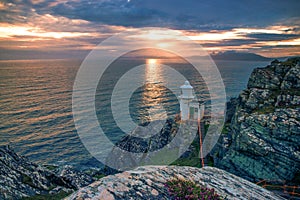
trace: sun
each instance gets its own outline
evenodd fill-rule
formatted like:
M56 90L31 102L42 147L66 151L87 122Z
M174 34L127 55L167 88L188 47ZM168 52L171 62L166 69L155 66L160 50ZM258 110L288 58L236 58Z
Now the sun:
M157 59L147 59L147 64L157 64Z

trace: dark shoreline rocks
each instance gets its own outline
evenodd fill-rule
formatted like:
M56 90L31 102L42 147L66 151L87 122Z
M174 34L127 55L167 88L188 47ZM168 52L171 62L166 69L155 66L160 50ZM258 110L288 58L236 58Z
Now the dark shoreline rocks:
M20 199L33 196L40 195L49 195L53 196L57 195L59 196L63 194L65 195L70 193L74 191L95 181L95 179L88 175L81 172L77 171L70 166L66 166L56 169L53 166L53 170L49 170L50 166L41 166L31 162L25 157L17 155L9 146L0 147L0 199Z

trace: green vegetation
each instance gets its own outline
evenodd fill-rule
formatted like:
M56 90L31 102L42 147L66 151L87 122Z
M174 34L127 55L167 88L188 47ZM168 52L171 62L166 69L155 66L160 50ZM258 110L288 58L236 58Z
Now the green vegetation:
M257 109L253 111L254 113L261 114L266 114L273 113L275 111L275 107L273 106L265 106L267 107Z
M189 157L187 158L180 158L176 160L176 161L171 164L171 165L182 166L188 166L201 168L200 158L198 157Z
M29 197L23 198L23 200L59 200L64 198L71 194L71 192L68 192L62 191L56 194L51 194L37 195Z
M170 165L183 166L187 166L200 168L202 167L201 162L199 155L200 148L199 137L197 137L192 143L190 149L193 149L192 153L187 157L183 158L179 158L174 162ZM205 162L207 166L209 166L213 167L214 166L214 162L212 157L208 155L207 157L206 155ZM224 130L223 128L222 134L228 134L229 132L230 127L230 123L228 123L224 125ZM204 136L205 136L207 132L210 125L209 124L205 124L204 127L204 132L205 130Z
M97 174L92 177L98 180L106 176L105 174Z
M204 126L204 130L206 134L210 125L209 124L205 124Z
M207 161L207 165L211 167L214 167L214 161L212 157L210 156L208 156Z
M63 191L60 192L56 194L49 194L47 193L45 194L36 195L34 196L22 198L25 200L58 200L63 198L72 193L70 193ZM33 182L32 178L25 174L22 174L22 181L23 183L28 185L34 188L37 186L33 183ZM57 186L51 186L50 188L49 186L49 191L55 188Z
M22 174L22 181L23 183L28 185L32 187L35 187L34 182L33 184L32 178L25 174Z
M287 59L287 60L282 62L281 64L285 66L292 66L297 64L298 61L299 63L299 58L291 58Z
M199 142L197 139L193 141L191 145L192 149L194 149L194 151L188 157L184 158L180 158L178 159L170 165L183 166L187 166L196 167L200 168L201 166L199 155L199 151L200 147Z
M196 199L209 200L220 200L225 199L216 193L214 189L211 189L198 185L192 181L188 180L178 179L180 178L174 178L176 179L169 180L165 185L168 189L170 196L177 200L181 200L185 199L192 200Z
M286 95L290 94L288 95L295 95L300 96L300 90L296 88L290 88L287 90L282 90L282 94Z
M43 165L44 167L51 171L52 171L58 168L58 166L54 165Z
M230 131L230 125L232 124L228 123L225 123L222 130L221 134L227 135Z

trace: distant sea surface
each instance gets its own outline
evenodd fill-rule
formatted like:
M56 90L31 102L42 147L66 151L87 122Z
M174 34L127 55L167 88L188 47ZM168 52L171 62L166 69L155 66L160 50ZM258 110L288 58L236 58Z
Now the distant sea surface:
M72 112L72 90L77 71L81 63L79 60L25 60L23 61L0 61L0 145L10 144L18 153L29 157L32 161L44 164L71 164L81 168L88 167L98 167L102 165L90 155L81 142L75 128ZM250 75L254 68L267 66L268 62L242 61L215 61L219 69L226 88L227 99L238 96L241 90L245 89ZM147 104L151 105L153 98L147 94L147 91L139 91L149 98L144 101L139 101L139 95L136 95L136 99L132 100L134 106L137 110ZM174 107L174 112L178 111L178 104L174 105L175 100L166 95L154 96L166 104ZM118 134L115 130L111 130L113 135L112 139L117 138ZM137 115L136 118L142 118L142 115ZM140 122L144 119L136 119ZM155 76L159 76L158 72Z

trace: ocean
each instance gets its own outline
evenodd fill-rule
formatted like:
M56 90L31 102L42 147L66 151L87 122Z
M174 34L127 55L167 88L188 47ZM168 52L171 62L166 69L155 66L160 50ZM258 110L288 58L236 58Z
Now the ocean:
M55 164L59 165L70 164L80 168L91 167L101 167L101 163L94 159L85 148L81 142L78 135L74 124L72 110L72 93L74 81L78 70L81 64L80 60L20 60L16 61L0 61L0 145L11 145L16 152L29 157L33 161L42 164ZM135 93L130 100L130 112L132 113L133 121L138 124L147 122L149 116L146 111L159 103L163 103L164 107L169 108L170 114L175 114L179 112L179 106L175 96L180 94L179 88L177 94L171 94L167 92L166 88L161 88L154 84L137 89ZM227 99L238 96L241 90L245 89L250 75L254 68L267 66L268 62L244 61L216 61L219 70L224 81L227 97ZM115 142L123 135L113 126L110 127L110 121L106 121L109 138ZM159 65L164 62L157 63L151 62L147 64L157 65L157 71L152 71L152 75L148 77L158 79L166 79L165 75L159 72L160 68ZM100 94L102 99L100 104L96 104L101 112L101 105L107 105L103 99L110 101L105 92ZM155 109L151 118L159 119L163 113L157 112L156 114ZM95 125L92 124L86 124L91 128ZM115 74L111 74L112 79ZM142 78L147 79L147 75ZM184 83L178 83L179 86ZM106 120L105 116L102 120Z

